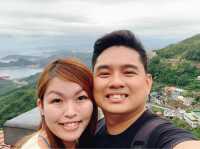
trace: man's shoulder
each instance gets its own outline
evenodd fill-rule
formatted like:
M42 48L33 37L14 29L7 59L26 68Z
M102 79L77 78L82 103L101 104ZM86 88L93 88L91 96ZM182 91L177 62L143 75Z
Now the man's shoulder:
M148 111L145 113L144 113L143 117L145 117L144 123L142 125L137 132L135 136L132 141L131 146L134 146L138 144L139 142L140 146L146 147L146 146L151 138L152 133L156 130L157 130L157 127L159 127L164 124L168 124L169 122L167 120L157 116L153 114Z
M147 110L140 118L144 120L139 123L143 122L142 126L140 128L137 133L133 142L137 141L142 142L144 143L146 147L159 148L166 147L170 147L168 146L172 145L188 140L193 140L195 139L191 133L183 129L177 127L167 119L165 118L163 118L152 113L151 111Z
M158 147L162 148L164 147L166 148L181 142L189 140L195 140L195 137L189 132L181 128L176 127L175 125L168 120L167 120L163 118L159 118L165 121L167 121L157 126L156 129L154 129L149 137L148 143L150 147Z

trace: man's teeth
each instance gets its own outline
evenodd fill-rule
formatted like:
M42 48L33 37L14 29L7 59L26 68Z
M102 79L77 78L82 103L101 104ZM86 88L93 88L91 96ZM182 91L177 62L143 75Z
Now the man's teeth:
M127 95L123 94L119 95L109 95L108 98L117 99L123 99L127 97Z

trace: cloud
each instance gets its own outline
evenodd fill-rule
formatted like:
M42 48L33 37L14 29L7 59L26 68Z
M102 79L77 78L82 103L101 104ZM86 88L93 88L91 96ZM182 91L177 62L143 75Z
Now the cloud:
M128 1L120 0L86 0L88 1L78 0L69 1L63 0L15 0L17 1L10 0L0 1L0 20L4 20L0 22L0 36L7 36L17 38L24 36L32 38L45 37L45 36L51 38L55 35L59 40L63 37L70 39L74 44L77 38L79 42L82 42L89 39L93 41L97 37L105 33L118 29L129 29L133 31L141 37L164 38L168 39L183 38L200 32L200 11L199 7L200 3L198 0L150 0L126 0Z

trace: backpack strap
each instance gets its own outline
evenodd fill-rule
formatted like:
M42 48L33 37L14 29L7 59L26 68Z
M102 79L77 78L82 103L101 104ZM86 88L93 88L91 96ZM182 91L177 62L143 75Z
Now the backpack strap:
M166 120L158 117L156 119L156 117L150 120L144 125L141 128L138 132L133 139L131 143L131 148L137 149L141 149L145 148L146 144L147 145L149 138L151 135L151 134L153 131L154 130L159 126L165 123L169 123Z
M97 128L95 134L99 133L101 129L105 127L105 118L103 118L99 120L97 126Z

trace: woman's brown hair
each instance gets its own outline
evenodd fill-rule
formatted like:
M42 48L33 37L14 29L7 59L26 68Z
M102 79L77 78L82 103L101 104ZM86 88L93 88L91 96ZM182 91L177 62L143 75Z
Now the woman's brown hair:
M87 93L93 104L93 111L91 119L86 129L81 136L79 140L79 142L85 146L83 147L87 147L86 142L91 141L90 138L94 135L96 127L98 115L97 114L97 107L93 97L93 83L92 74L90 70L87 67L77 60L73 59L57 59L51 63L46 66L41 74L37 84L37 96L43 105L44 95L49 83L52 79L56 77L65 81L66 80L74 82L80 85ZM41 127L39 128L43 128L46 131L49 142L51 148L64 148L64 145L61 139L60 139L51 132L47 126L44 120L44 118L42 118Z

